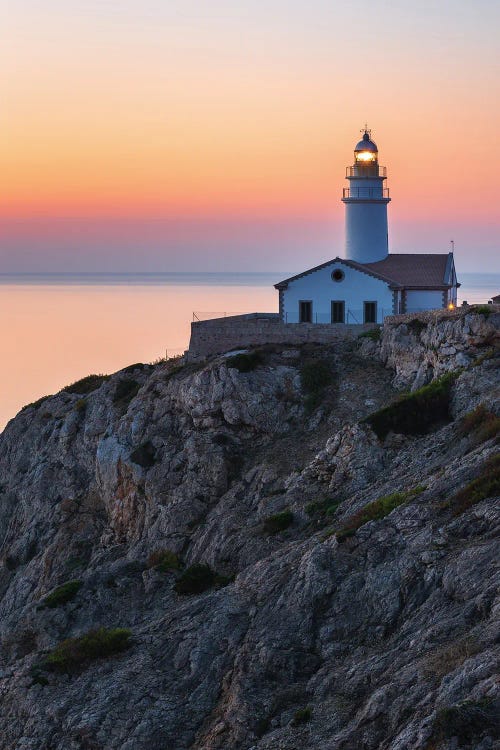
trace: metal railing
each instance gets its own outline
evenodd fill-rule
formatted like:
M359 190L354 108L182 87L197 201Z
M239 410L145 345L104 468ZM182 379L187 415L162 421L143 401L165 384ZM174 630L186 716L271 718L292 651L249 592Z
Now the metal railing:
M363 199L389 199L389 188L371 187L357 187L355 188L343 188L343 198L346 199L352 198Z
M249 318L259 318L266 319L279 317L279 313L271 313L248 311L193 311L192 316L192 321L195 322L205 321L215 319L242 316Z
M376 177L387 178L387 168L378 164L379 163L363 164L360 163L355 165L346 167L346 177L356 177L365 178Z
M314 312L310 323L317 324L332 324L330 325L355 324L360 325L365 324L364 317L364 310L347 308L345 311L345 317L344 321L332 322L330 312ZM284 318L284 323L299 323L307 321L300 321L298 312L286 312ZM392 309L377 308L377 318L376 323L381 324L386 316L393 315Z

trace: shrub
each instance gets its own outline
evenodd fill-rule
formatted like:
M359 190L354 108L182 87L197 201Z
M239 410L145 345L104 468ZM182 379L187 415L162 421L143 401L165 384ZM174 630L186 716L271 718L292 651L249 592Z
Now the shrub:
M500 454L498 453L489 457L481 466L479 476L470 482L460 490L449 500L444 503L443 507L452 509L453 515L457 516L464 512L471 507L483 500L490 497L494 497L500 494Z
M65 392L81 395L86 395L96 390L105 382L109 380L110 376L101 374L91 374L69 385L62 389Z
M333 382L333 375L331 363L323 359L321 360L312 360L303 364L300 370L301 384L303 392L306 394L306 409L311 410L317 407L323 399L325 389Z
M35 401L28 404L22 407L21 412L30 408L37 409L48 399L52 396L48 395L40 398Z
M234 368L243 373L251 371L255 369L264 362L264 357L262 352L258 350L255 350L249 353L241 353L230 357L227 361L227 367Z
M393 403L366 417L363 421L369 424L380 439L384 439L390 431L410 435L424 434L429 431L431 427L441 422L450 420L449 405L451 388L458 375L458 371L444 375L412 393L405 394Z
M476 306L472 306L471 311L477 314L481 314L486 316L487 318L493 311L492 306L488 305L474 305Z
M76 412L83 416L85 414L87 407L87 400L82 398L83 399L79 399L75 404L75 408L74 406Z
M357 338L360 339L366 338L376 342L380 341L382 334L382 330L380 326L375 327L361 333Z
M186 595L203 593L205 591L215 586L223 586L228 584L232 579L228 577L220 575L214 571L206 564L194 564L186 569L181 575L174 585L174 589L177 593Z
M337 510L341 502L341 499L329 498L325 498L325 499L308 503L305 507L305 510L307 514L316 525L320 527L330 522Z
M156 451L153 445L149 440L136 448L130 455L131 461L144 468L150 468L156 463Z
M130 643L131 631L124 628L116 628L110 629L103 627L89 631L81 636L67 639L58 644L45 658L40 666L46 670L60 672L71 672L91 661L113 655L123 651L129 647Z
M113 399L113 403L117 406L124 408L128 406L131 401L136 395L140 387L138 382L129 378L120 378L117 383Z
M263 522L263 530L269 534L274 534L284 530L292 524L293 520L293 512L286 510L267 517Z
M471 435L472 439L475 444L479 444L496 436L500 431L500 417L490 411L481 403L478 407L464 416L459 423L458 434L462 436Z
M414 318L407 323L407 327L416 337L420 336L421 332L427 327L427 324L418 318Z
M46 607L53 608L63 605L75 598L82 585L82 580L71 580L54 589L42 602L42 606Z
M180 562L178 557L175 553L168 549L160 549L151 553L148 558L147 564L149 568L154 568L161 572L166 572L180 568Z
M406 502L411 498L421 493L425 490L424 486L420 485L413 489L408 491L393 493L389 495L381 497L365 506L346 520L343 527L336 532L336 538L340 543L349 537L353 536L360 527L369 522L383 519L395 509Z
M491 733L497 736L500 729L500 704L492 699L486 698L478 701L466 700L454 705L440 709L436 715L433 726L433 737L441 741L456 737L460 743L466 742L470 743L484 735Z
M291 722L292 726L296 727L306 723L310 721L312 717L312 711L311 707L307 706L307 707L300 709L296 711Z

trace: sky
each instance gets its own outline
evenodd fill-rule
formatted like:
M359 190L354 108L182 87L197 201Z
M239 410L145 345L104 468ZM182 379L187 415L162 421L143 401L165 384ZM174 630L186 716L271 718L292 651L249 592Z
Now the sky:
M127 0L0 0L0 272L75 271L201 271L248 270L296 272L343 253L344 207L340 199L361 127L367 122L378 145L380 162L388 168L390 248L392 252L447 252L454 239L457 270L500 270L500 147L500 58L498 42L500 4L485 0L420 0Z

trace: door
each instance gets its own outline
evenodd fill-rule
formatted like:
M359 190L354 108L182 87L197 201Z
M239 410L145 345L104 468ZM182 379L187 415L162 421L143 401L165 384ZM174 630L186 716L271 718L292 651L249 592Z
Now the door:
M331 301L331 323L345 323L345 301Z
M300 300L299 303L299 323L312 323L312 301L308 300Z
M377 302L373 301L364 301L364 323L377 323Z

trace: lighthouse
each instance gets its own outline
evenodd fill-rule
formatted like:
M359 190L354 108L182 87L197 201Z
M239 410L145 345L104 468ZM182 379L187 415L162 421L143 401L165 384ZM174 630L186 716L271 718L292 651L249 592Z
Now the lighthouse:
M364 127L362 140L357 143L354 152L354 165L346 167L346 178L349 182L349 188L344 188L342 200L345 205L345 259L361 263L371 263L384 260L388 255L388 234L387 205L390 201L388 188L383 187L387 176L386 169L378 164L378 148L371 138L371 131Z

